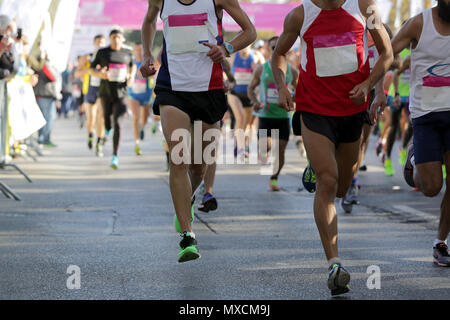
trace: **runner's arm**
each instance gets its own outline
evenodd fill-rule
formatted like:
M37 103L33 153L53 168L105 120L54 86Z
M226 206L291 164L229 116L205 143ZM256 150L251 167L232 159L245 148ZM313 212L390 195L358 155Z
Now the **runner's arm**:
M255 90L259 85L261 81L261 78L263 67L262 65L258 65L252 75L252 78L250 84L248 85L247 92L248 97L252 103L252 104L255 109L259 109L260 105L260 103L255 93Z
M230 64L226 58L223 62L223 69L226 75L229 82L236 82L236 81L233 74L231 70L231 68Z
M420 14L408 20L399 31L392 41L393 53L397 56L403 49L411 47L415 45L419 40L423 24L423 16L424 15Z
M156 72L155 65L155 60L152 54L153 41L155 37L156 31L156 26L158 14L162 7L162 0L149 0L148 9L142 25L141 34L142 34L141 38L143 46L144 53L143 58L143 62L140 68L141 74L145 77L153 76Z
M136 64L132 63L129 69L127 80L127 86L131 86L133 83L135 79L137 71L137 67Z
M365 102L368 94L382 78L388 70L392 64L394 59L391 45L389 35L381 20L381 16L378 8L376 5L374 0L360 0L359 2L361 11L367 20L367 27L373 39L377 49L379 57L374 67L367 80L350 91L350 96L356 105L359 105Z
M278 41L272 57L271 65L274 78L279 94L279 106L288 111L293 111L293 101L289 91L285 85L285 79L287 64L287 60L286 55L295 42L300 33L303 24L304 16L304 9L302 5L292 10L285 19L284 24L284 29Z
M231 40L230 43L234 48L235 52L240 50L246 47L251 44L256 40L257 36L256 30L254 26L247 15L242 9L239 4L238 0L215 0L216 5L221 9L225 10L234 20L237 24L241 27L242 31L238 33L236 37Z
M295 92L297 85L299 74L299 73L298 69L292 66L291 66L292 80L291 84L293 88L294 92Z

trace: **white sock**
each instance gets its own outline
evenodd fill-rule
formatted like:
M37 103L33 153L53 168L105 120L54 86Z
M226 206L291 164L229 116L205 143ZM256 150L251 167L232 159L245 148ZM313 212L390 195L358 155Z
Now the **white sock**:
M194 232L185 232L180 236L187 235L185 236L189 236L194 239L195 239L195 235Z
M337 263L341 263L341 259L340 261L339 257L334 257L336 258L332 258L328 260L329 267L330 267Z
M435 247L440 243L445 243L447 246L447 240L443 240L435 239L433 245L433 247Z

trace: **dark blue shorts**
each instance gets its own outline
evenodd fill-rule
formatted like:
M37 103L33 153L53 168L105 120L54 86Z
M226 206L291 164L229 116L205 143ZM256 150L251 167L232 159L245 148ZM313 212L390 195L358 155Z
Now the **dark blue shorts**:
M450 151L450 111L445 111L443 112L433 112L418 118L412 119L414 139L414 150L415 164L421 164L431 162L443 162L443 154Z
M84 96L84 102L87 103L91 104L95 104L97 100L99 91L99 87L95 87L89 86L88 92L87 95Z

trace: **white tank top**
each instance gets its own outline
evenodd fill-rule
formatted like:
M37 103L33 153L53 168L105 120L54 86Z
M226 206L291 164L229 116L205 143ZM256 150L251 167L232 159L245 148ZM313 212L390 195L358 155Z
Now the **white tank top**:
M411 76L410 99L410 109L412 118L417 118L432 112L450 111L450 36L444 36L438 33L434 25L432 14L432 9L428 9L423 12L423 29L417 47L411 50Z
M174 91L201 92L218 89L223 89L222 65L215 63L206 55L210 49L201 43L207 42L214 44L219 44L223 43L222 22L217 16L214 0L195 0L190 4L185 4L177 0L164 1L161 13L161 18L164 24L163 34L164 38L164 44L162 58L162 65L158 75L156 88L170 89Z

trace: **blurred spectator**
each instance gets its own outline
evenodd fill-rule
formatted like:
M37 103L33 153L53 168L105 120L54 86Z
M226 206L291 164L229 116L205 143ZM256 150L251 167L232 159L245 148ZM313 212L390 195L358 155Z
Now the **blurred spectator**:
M29 58L30 65L39 76L39 80L37 84L34 88L37 102L47 123L44 127L39 130L39 134L38 143L51 147L55 146L51 140L51 134L57 110L57 100L61 90L58 90L58 81L60 81L61 76L50 63L47 55L41 43L39 43L39 49L35 57L33 54Z
M71 109L73 100L73 88L72 83L73 79L74 67L72 63L69 63L66 70L62 73L62 91L61 89L62 96L61 107L58 111L59 116L63 115L66 119L68 117L68 113Z
M8 16L4 15L0 15L0 79L4 79L9 77L13 73L14 69L14 57L11 51L12 46L14 42L11 36L11 27L12 21Z

